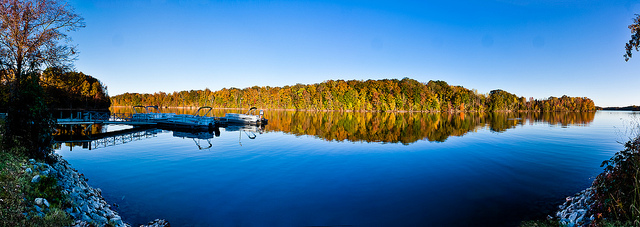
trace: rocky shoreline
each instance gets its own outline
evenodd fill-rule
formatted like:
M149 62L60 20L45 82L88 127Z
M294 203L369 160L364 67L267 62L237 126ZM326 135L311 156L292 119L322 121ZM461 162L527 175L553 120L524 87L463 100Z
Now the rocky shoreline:
M589 209L594 202L592 198L594 191L593 187L590 187L576 194L572 197L567 197L565 202L559 206L559 210L556 212L555 216L563 226L571 227L578 226L584 226L588 225L595 219L594 215L587 217Z
M124 222L119 214L115 211L111 209L109 205L102 196L102 191L98 188L93 188L87 184L87 179L81 174L71 167L71 165L59 155L53 153L51 158L56 162L50 165L30 159L27 164L22 166L24 170L30 177L32 176L31 182L35 183L45 176L56 178L62 189L62 193L70 198L72 206L71 208L66 208L64 211L74 218L75 222L72 226L76 227L95 226L103 226L130 227L130 225ZM38 215L44 215L44 211L49 207L48 201L43 198L36 198L34 202L34 209ZM165 226L171 226L168 222L160 219L156 219L143 226L152 226L156 227Z

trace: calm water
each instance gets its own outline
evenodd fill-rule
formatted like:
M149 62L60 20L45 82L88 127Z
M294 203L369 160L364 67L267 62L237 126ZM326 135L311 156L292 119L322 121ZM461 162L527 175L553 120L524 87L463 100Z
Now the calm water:
M547 114L409 114L269 112L270 124L263 128L221 128L217 138L215 132L195 134L162 130L135 132L124 137L110 137L90 143L91 150L82 148L80 144L62 144L57 151L90 180L88 184L102 189L103 195L130 224L140 224L158 218L167 219L174 226L513 226L524 220L540 218L553 211L565 197L588 187L595 176L601 172L600 163L623 148L618 142L628 137L627 128L638 113L600 111L596 113ZM129 128L125 126L107 126L94 131L116 131Z

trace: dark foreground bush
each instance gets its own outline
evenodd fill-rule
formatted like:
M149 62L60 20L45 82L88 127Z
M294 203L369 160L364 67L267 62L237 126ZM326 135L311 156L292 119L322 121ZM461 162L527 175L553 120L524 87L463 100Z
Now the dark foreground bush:
M595 216L596 221L591 224L594 226L603 226L617 223L623 226L640 226L640 136L632 139L624 144L625 150L616 153L611 159L603 162L604 172L597 176L593 183L595 191L593 198L595 202L592 206L590 212Z

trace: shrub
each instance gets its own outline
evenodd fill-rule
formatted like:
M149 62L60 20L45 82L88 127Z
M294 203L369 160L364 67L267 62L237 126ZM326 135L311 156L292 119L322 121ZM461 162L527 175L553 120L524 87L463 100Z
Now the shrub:
M626 224L630 224L634 226L640 226L640 136L632 139L624 144L625 150L616 153L611 159L602 162L602 167L605 167L604 172L597 176L593 184L595 191L593 196L594 202L591 208L591 213L597 218L593 225L602 225L614 223Z

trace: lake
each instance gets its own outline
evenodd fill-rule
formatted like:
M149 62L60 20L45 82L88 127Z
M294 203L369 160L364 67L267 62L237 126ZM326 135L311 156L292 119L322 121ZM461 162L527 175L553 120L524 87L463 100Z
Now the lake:
M91 186L101 188L105 198L126 222L136 225L158 218L166 219L174 226L516 226L523 220L540 219L555 211L564 198L585 189L602 170L601 163L623 148L619 142L627 141L632 122L637 122L638 112L599 111L594 113L457 113L453 114L403 113L358 113L265 111L270 123L263 127L227 127L215 132L194 133L157 129L138 130L127 126L92 127L93 133L108 132L107 136L94 136L92 141L58 144L55 151L87 177ZM74 137L62 136L57 138L84 138L88 132L79 129L69 129L63 132L80 132ZM229 110L216 110L215 116L221 116ZM126 130L123 135L117 135L119 130ZM117 109L121 113L129 110Z

